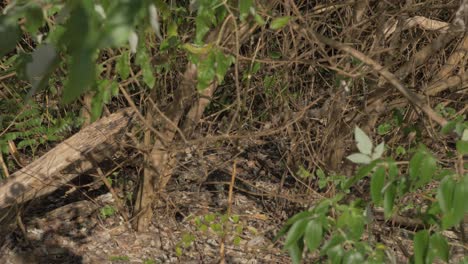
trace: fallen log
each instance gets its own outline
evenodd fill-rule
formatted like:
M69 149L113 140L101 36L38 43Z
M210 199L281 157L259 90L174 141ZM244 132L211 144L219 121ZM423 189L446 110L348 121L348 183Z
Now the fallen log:
M96 162L102 161L103 159L118 148L118 144L123 133L133 122L133 117L135 113L131 108L127 108L105 117L95 122L61 143L39 158L30 164L13 174L0 185L0 209L6 208L16 204L22 203L43 195L50 193L61 187L80 174L92 168Z

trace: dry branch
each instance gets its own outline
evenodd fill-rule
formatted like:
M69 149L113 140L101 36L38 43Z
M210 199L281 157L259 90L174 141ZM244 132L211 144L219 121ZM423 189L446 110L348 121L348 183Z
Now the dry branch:
M162 112L155 113L154 116L161 116L160 121L162 137L155 140L151 153L146 159L149 163L149 167L145 169L144 175L139 188L135 206L136 218L133 224L135 229L139 231L144 230L148 225L149 221L152 216L152 210L151 206L155 198L157 198L157 192L162 192L169 181L171 177L176 161L167 150L167 147L175 138L177 130L191 135L191 129L198 124L202 114L209 103L214 92L218 86L217 82L214 82L202 92L197 101L192 100L195 96L197 75L197 67L192 63L188 63L180 85L174 92L174 100L172 104ZM235 39L234 27L231 23L227 23L224 31L219 27L208 34L206 38L206 42L214 42L219 38L224 47L234 47L236 42L244 42L256 26L245 23L240 26ZM178 124L185 116L185 123L180 125L181 129L173 124ZM188 109L188 113L184 116L184 112Z
M310 35L314 38L323 43L337 49L345 52L358 59L371 67L382 76L391 84L407 99L415 106L422 110L428 117L440 125L443 126L447 124L447 120L446 120L437 113L428 105L423 101L419 95L407 89L394 74L389 71L384 67L369 57L353 48L349 46L339 42L333 40L326 37L315 32L310 33L304 29L300 31L306 36Z
M134 111L128 108L95 122L60 144L27 166L11 175L0 188L0 209L30 200L36 197L47 194L59 188L81 173L85 172L93 167L93 162L89 160L90 156L95 161L103 160L106 156L106 153L111 153L118 148L118 141L117 136L123 132L133 121Z

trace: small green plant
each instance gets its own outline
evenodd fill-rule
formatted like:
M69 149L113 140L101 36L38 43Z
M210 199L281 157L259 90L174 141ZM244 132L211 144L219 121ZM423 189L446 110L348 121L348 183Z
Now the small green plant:
M223 239L224 242L231 243L235 246L239 246L242 240L241 236L246 230L253 231L253 228L245 228L245 224L241 221L240 216L234 215L228 216L227 214L211 213L206 215L193 218L193 222L198 232L205 236L212 237L213 235L219 240ZM195 234L187 232L182 235L182 240L177 243L175 250L177 255L180 256L183 254L183 249L191 246L196 238Z
M430 198L425 203L430 205L425 209L418 208L421 220L429 227L417 232L413 238L414 250L411 263L431 263L437 258L447 262L449 258L450 247L442 232L459 224L468 210L466 202L468 198L468 174L461 175L454 171L440 169L434 156L422 145L417 148L409 162L407 174L403 174L395 161L391 158L382 158L384 151L384 146L383 142L374 148L371 140L361 129L355 128L355 137L359 153L352 154L347 158L354 162L361 165L354 176L347 181L344 189L349 189L356 183L366 177L370 177L370 189L371 203L359 199L344 204L345 192L339 193L334 198L325 199L307 211L301 212L291 217L277 235L277 239L286 235L284 246L289 253L294 263L300 263L303 256L304 247L311 252L317 252L320 257L328 259L329 263L384 263L389 253L384 245L371 240L362 240L366 227L372 220L370 212L374 206L383 206L385 219L390 219L398 209L398 201L407 194L419 190L433 180L441 179L439 186L434 194L435 199ZM457 150L460 155L468 154L465 147L468 141L468 129L465 128L460 134L460 139L457 143ZM458 125L454 124L453 129Z
M381 135L385 135L392 131L395 127L398 127L402 125L403 123L403 119L402 110L400 109L395 109L393 112L392 120L391 118L390 121L387 121L377 126L377 134Z
M109 259L110 261L115 262L129 262L130 260L131 259L127 256L110 256Z
M101 217L105 219L106 218L113 216L117 212L116 208L110 205L106 205L100 209L100 213Z
M318 184L319 189L323 189L328 186L330 185L338 187L341 190L348 192L350 191L344 188L347 181L347 177L343 175L336 174L326 175L324 171L320 168L319 168L314 172L316 173L311 173L302 166L299 166L299 170L295 173L300 177L305 179L310 178L316 179Z
M152 259L145 259L144 261L143 259L143 264L156 264L156 261Z

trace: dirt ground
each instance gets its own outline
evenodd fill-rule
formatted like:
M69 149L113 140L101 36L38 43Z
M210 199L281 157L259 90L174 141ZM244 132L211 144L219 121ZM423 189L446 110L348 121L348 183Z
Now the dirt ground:
M269 154L257 152L255 156L237 157L234 189L229 200L229 183L233 174L232 160L207 156L203 162L196 164L188 162L179 169L178 176L169 186L155 210L153 221L147 232L135 232L122 214L105 209L115 208L115 200L103 185L89 184L90 180L82 177L74 182L75 187L62 189L43 199L31 203L17 221L21 224L6 235L0 250L0 263L12 264L31 263L220 263L223 255L225 263L291 263L290 257L282 248L281 242L272 242L277 232L291 215L313 205L316 200L320 198L318 193L311 192L308 196L298 198L296 186L288 183L288 179L281 181L279 166ZM375 239L387 246L387 253L394 258L394 263L406 263L411 252L411 239L412 227L403 227L401 223L380 221L377 216L375 221L369 228L366 239ZM446 232L452 241L452 252L460 259L463 255L462 247L456 234L452 232ZM319 256L309 255L307 263L321 263ZM119 196L124 197L126 191L117 189ZM229 218L222 218L230 210Z

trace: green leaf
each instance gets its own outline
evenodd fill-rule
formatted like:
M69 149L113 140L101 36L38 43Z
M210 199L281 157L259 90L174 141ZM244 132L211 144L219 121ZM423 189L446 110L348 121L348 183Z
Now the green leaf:
M59 42L67 47L68 53L77 53L81 50L86 50L93 49L97 48L97 42L101 32L97 28L97 23L95 20L95 16L88 14L88 10L84 7L84 3L88 1L84 1L79 4L75 6L71 12L69 18L65 24L65 32L61 36Z
M291 245L296 244L299 239L304 235L305 231L305 229L308 223L308 219L301 219L293 224L289 230L285 241L285 248L289 248Z
M453 205L453 199L455 187L455 181L449 176L447 176L440 182L439 187L437 193L437 199L439 203L441 209L444 213L448 213L451 209Z
M198 10L198 14L195 20L196 26L196 30L195 43L199 44L203 43L203 39L206 34L206 33L210 31L210 27L216 22L216 18L213 9L205 8L201 5L200 5Z
M74 54L70 57L71 62L69 70L69 77L66 83L63 94L63 103L69 103L76 99L80 95L89 88L94 83L95 79L96 66L95 62L93 58L95 52L91 50L82 50Z
M442 228L447 229L457 225L462 221L466 212L468 212L468 206L466 202L468 199L468 177L465 176L463 180L455 183L455 187L454 187L452 199L451 206L447 212L443 215L442 222Z
M377 128L377 133L380 135L384 135L390 132L392 128L392 125L389 123L384 123L380 125Z
M345 253L343 248L341 245L337 245L331 248L327 251L327 255L331 263L342 263L342 259Z
M128 50L124 50L118 59L116 65L116 70L117 72L120 76L122 80L124 80L128 78L130 74L130 63L129 54Z
M399 174L398 168L395 161L393 160L389 160L387 161L388 171L388 179L391 181L393 181L397 179Z
M99 92L97 96L93 96L91 104L91 120L94 121L101 117L103 106L104 106L102 96L102 92Z
M25 26L26 30L32 35L35 35L39 28L43 25L44 21L43 13L42 8L36 5L30 5L26 10L24 14L25 16L26 21Z
M255 21L258 25L262 26L266 24L266 22L259 14L255 14L254 17Z
M312 211L303 211L301 212L296 214L292 217L286 222L286 225L291 225L300 220L308 217L314 214L313 213Z
M420 172L420 178L418 184L418 186L422 186L430 182L437 168L437 166L436 159L429 154L424 156L424 158L421 163Z
M305 242L308 248L311 252L318 248L320 244L323 237L323 232L321 223L315 220L311 220L307 225L304 238L305 238Z
M406 149L402 146L398 146L395 151L396 154L398 155L402 155L406 154Z
M372 150L373 146L371 139L367 136L367 134L358 127L356 125L355 130L355 139L357 143L357 147L362 154L365 154L369 156L372 154Z
M297 172L296 173L299 177L304 178L308 178L312 176L312 174L302 166L299 166L299 168Z
M213 81L216 75L215 68L216 70L215 64L216 60L215 56L213 52L210 52L208 56L200 61L198 65L197 78L197 90L202 91L208 87Z
M233 239L233 245L235 246L239 246L242 240L241 237L237 236L236 235Z
M362 209L360 209L349 206L344 206L344 211L339 217L337 221L337 226L345 231L347 235L348 239L359 240L364 230L365 224L365 220Z
M385 169L383 166L379 166L374 173L371 179L370 187L371 189L371 197L375 205L376 204L377 205L381 203L383 197L382 196L382 191L385 181Z
M452 132L455 128L457 123L457 120L453 120L449 121L443 128L442 126L441 132L444 134L448 134Z
M384 193L384 215L386 219L389 219L392 215L393 207L396 194L396 187L394 183L391 183Z
M299 246L300 242L298 242L293 244L288 247L287 248L288 251L290 256L291 256L292 262L294 264L300 264L302 259L302 251L303 253L302 247Z
M368 155L360 153L354 153L348 156L347 155L347 159L356 164L367 164L371 163L372 160Z
M423 185L428 183L432 178L434 173L437 168L436 160L433 156L421 147L415 154L410 161L409 166L409 175L413 185L416 188L420 187Z
M369 174L375 167L380 161L378 160L374 160L376 161L372 161L370 164L360 167L356 173L355 176L351 177L346 183L344 187L344 189L347 189L354 185L357 182Z
M465 128L463 131L461 138L462 141L468 141L468 128Z
M415 236L414 237L414 258L415 264L426 264L425 260L426 258L429 245L429 232L426 230L422 230L418 232L417 232Z
M430 238L429 247L429 253L434 256L436 256L443 260L443 261L448 262L449 260L449 254L450 248L447 241L444 236L443 236L439 233L435 233L437 234L433 234Z
M58 56L54 45L50 44L43 44L36 49L32 54L32 61L26 64L26 76L31 84L32 86L30 94L31 95L45 86L48 82L49 77L51 73L55 70L56 65Z
M245 19L250 13L251 8L253 8L253 0L239 0L239 17L241 21L244 21Z
M229 55L227 56L223 54L221 50L217 50L216 49L215 54L216 75L216 76L219 83L223 83L222 82L227 71L234 61L234 57Z
M0 57L2 57L9 52L15 49L17 41L19 40L21 33L20 29L17 22L12 18L5 15L0 15Z
M144 82L150 89L154 87L155 82L155 78L150 60L150 57L145 43L142 43L139 47L138 51L136 55L136 62L141 68Z
M270 24L270 29L275 30L277 30L287 25L291 18L290 16L283 16L285 17L280 17L273 19L273 20Z
M142 7L143 0L135 0L131 1L117 1L111 7L109 11L107 12L109 15L100 31L100 47L118 47L126 43L129 39L130 34L133 30L134 25L134 21L138 13Z
M275 242L286 233L290 229L291 225L300 220L307 217L311 216L314 213L310 211L303 211L296 214L292 217L287 220L285 225L280 230L273 240Z
M462 155L468 155L468 141L466 140L458 140L456 143L456 148L458 152ZM466 129L464 133L467 131Z
M151 89L153 88L156 80L152 69L150 65L145 64L143 68L142 66L142 71L143 79L144 83Z
M113 206L107 205L105 206L100 209L100 213L102 217L106 218L112 216L116 213L116 209Z
M342 264L356 264L363 263L364 261L364 255L356 250L351 250L345 254L343 260Z
M332 248L336 246L340 246L341 248L341 244L345 241L345 239L342 235L336 234L335 234L327 241L326 241L321 250L321 255L328 254L328 251L332 249Z
M383 143L382 141L378 146L376 146L372 155L372 160L375 160L381 158L383 153L384 153L385 147L384 141Z

